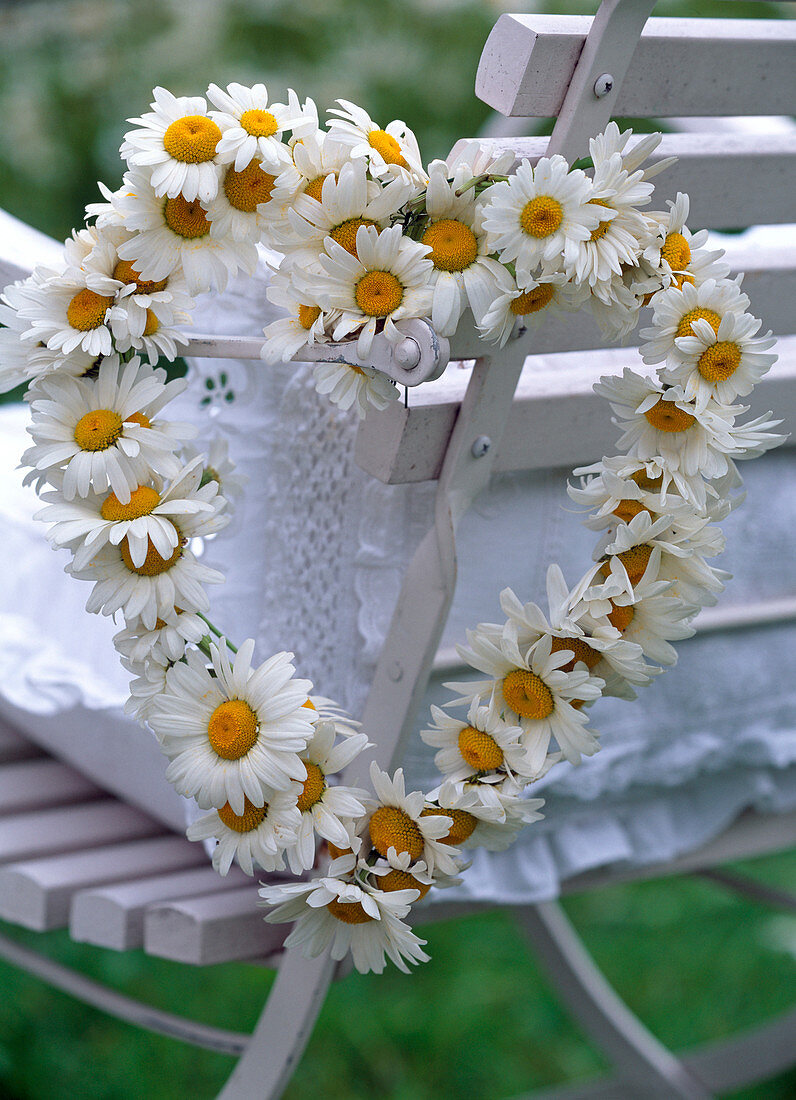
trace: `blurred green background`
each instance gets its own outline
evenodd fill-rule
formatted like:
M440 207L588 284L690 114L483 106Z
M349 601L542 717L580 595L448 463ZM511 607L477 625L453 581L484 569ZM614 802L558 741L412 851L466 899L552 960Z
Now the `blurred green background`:
M338 96L359 102L382 124L398 116L415 128L425 159L445 155L457 137L476 134L490 113L472 94L479 51L502 10L531 11L535 6L478 0L136 0L60 0L47 3L0 3L0 207L60 239L81 222L85 203L97 199L96 180L116 188L122 171L117 152L127 119L146 110L156 83L178 94L202 94L208 83L264 81L276 99L290 86L315 99L322 111ZM433 961L408 978L394 971L379 977L353 974L334 986L286 1100L374 1100L488 1100L597 1074L608 1068L553 996L508 913L495 913L432 926L427 931ZM615 887L566 902L566 909L617 990L664 1043L678 1049L728 1035L787 1008L796 986L796 918L761 908L696 878ZM0 1099L159 1100L213 1097L232 1068L233 1061L120 1025L0 963ZM272 979L267 971L245 965L191 968L81 947L61 932L39 937L4 925L2 930L135 996L223 1027L250 1030ZM660 1L656 15L775 17L792 13L785 4ZM783 853L740 868L770 884L793 889L796 858ZM775 1100L796 1096L796 1072L734 1095ZM598 4L541 2L536 11L593 14Z

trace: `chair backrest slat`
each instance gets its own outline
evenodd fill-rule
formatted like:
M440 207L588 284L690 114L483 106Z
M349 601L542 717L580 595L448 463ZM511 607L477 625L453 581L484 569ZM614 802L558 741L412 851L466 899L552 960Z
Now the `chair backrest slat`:
M620 116L736 115L790 113L796 90L796 66L794 62L796 22L775 20L670 19L652 18L647 23L611 111ZM592 21L590 17L502 14L486 42L476 78L476 95L503 115L525 117L555 117L559 112Z

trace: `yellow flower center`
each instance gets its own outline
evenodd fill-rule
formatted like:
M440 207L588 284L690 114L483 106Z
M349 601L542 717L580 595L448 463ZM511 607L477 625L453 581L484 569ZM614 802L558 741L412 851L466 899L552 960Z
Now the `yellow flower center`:
M356 237L358 229L362 226L374 226L378 224L371 219L353 218L345 221L331 230L329 234L332 238L354 257L357 257L356 242Z
M67 308L67 320L70 326L79 331L88 331L100 327L104 322L106 311L113 303L113 297L100 295L86 288L77 293L71 300Z
M685 268L691 259L691 252L689 244L683 235L678 232L674 232L667 235L661 250L661 259L667 263L673 271L680 271Z
M145 325L142 336L147 337L153 335L157 332L160 326L157 316L151 309L147 309Z
M478 772L490 771L498 768L503 764L504 756L503 751L492 736L471 726L465 726L460 732L458 738L459 751L466 762Z
M168 279L157 281L143 280L131 261L119 260L116 264L113 271L113 278L127 284L134 283L141 294L151 294L164 290L168 283Z
M520 215L520 226L525 233L537 239L549 237L559 229L563 220L563 207L558 201L550 196L537 196L525 204Z
M378 888L385 892L390 892L407 889L417 889L420 893L420 898L424 897L430 889L430 884L419 882L410 872L393 869L386 874L378 877L377 882Z
M146 415L140 412L135 412L127 417L125 422L133 422L144 428L151 428L151 421Z
M448 809L437 807L427 807L422 811L421 816L445 816L452 819L452 824L448 834L439 842L453 846L459 846L473 833L478 823L478 819L468 812L460 809Z
M298 798L297 805L300 812L306 812L320 800L326 788L325 774L317 764L307 761L303 761L307 772L307 778L304 782L302 792Z
M339 847L332 842L327 840L327 845L331 859L336 859L343 855L351 854L351 848L343 848Z
M113 492L104 500L100 510L103 520L116 522L133 520L150 514L160 501L159 495L153 488L146 486L140 486L131 492L131 498L129 504L121 504Z
M711 326L716 334L721 321L720 315L711 309L703 308L695 308L684 314L677 326L675 337L686 337L693 334L692 323L701 319L707 321Z
M519 716L527 719L540 720L549 716L554 711L554 701L552 693L543 680L531 671L523 669L513 669L504 679L502 683L503 697L508 707Z
M663 478L661 474L653 478L648 475L645 468L631 474L629 478L644 491L655 492L659 492L662 486Z
M406 169L410 167L402 155L400 145L396 138L381 129L375 129L368 134L368 144L376 150L387 164L394 164Z
M635 586L642 578L649 562L652 552L652 546L645 544L639 544L617 555L618 560L624 565L630 583ZM607 578L610 574L610 560L605 560L599 571Z
M330 173L326 173L316 177L307 184L304 190L305 194L319 202L322 202L322 190L323 184Z
M279 127L275 116L270 112L260 109L251 109L243 112L240 119L240 126L249 134L256 137L271 137L276 133Z
M386 317L397 309L403 300L404 292L403 286L396 276L386 271L374 270L366 273L357 283L355 289L355 301L360 310L365 314L372 317Z
M622 634L632 622L635 612L633 605L618 605L612 604L612 610L607 617L612 626Z
M94 452L104 450L114 445L120 436L123 422L120 415L111 409L98 409L84 414L78 421L74 429L74 439L81 450Z
M246 755L256 742L259 730L259 724L257 716L248 703L239 699L230 699L218 705L210 717L208 724L208 739L211 746L219 757L229 760L236 760Z
M234 813L228 803L216 811L220 819L229 829L239 833L245 833L255 830L264 821L268 808L267 802L263 807L255 807L245 796L243 814L239 815Z
M212 160L215 155L216 146L221 137L221 131L215 122L205 116L199 115L189 115L172 122L167 129L164 136L164 148L172 158L183 163L196 164Z
M562 671L568 672L574 669L576 662L584 662L589 670L596 666L602 657L601 653L590 646L581 638L566 638L552 637L551 653L567 650L573 652L573 659L562 667Z
M390 847L394 847L398 854L407 853L413 861L421 857L424 850L424 838L418 826L410 816L399 808L390 806L379 806L371 816L369 828L372 845L380 855L386 857Z
M661 398L653 407L645 412L644 416L652 426L658 430L671 433L675 433L688 430L697 420L694 416L678 407L674 402L665 400Z
M700 357L698 363L698 369L701 376L709 382L719 382L727 380L739 367L742 355L741 349L738 344L728 341L720 341L707 348Z
M275 177L261 169L261 162L257 159L253 159L246 168L239 172L230 167L225 173L223 187L226 198L232 207L244 213L254 213L259 205L268 202L275 182Z
M451 272L465 270L476 260L478 253L478 242L471 228L462 222L454 219L440 219L428 227L421 238L421 243L432 248L430 258L437 269Z
M541 283L536 287L521 294L510 302L510 309L513 314L518 316L539 311L546 307L553 298L555 290L555 284Z
M317 710L317 709L311 699L308 698L302 705L302 707L313 710Z
M641 502L633 499L621 499L612 513L625 523L629 523L634 517L642 512L647 512L651 514L649 509L644 506Z
M164 206L164 221L168 228L177 235L185 239L195 239L202 238L210 232L210 222L206 216L206 212L197 199L189 202L181 195L167 199Z
M604 236L611 224L611 220L607 219L600 222L596 228L590 232L590 241L596 241L600 239ZM605 208L612 209L608 201L600 199L592 199L588 202L593 205L597 205Z
M140 565L133 565L127 538L125 538L120 545L121 556L126 568L140 576L157 576L169 570L182 554L182 540L178 539L177 545L169 558L163 558L155 548L152 542L149 538L147 552L144 562Z
M298 317L300 325L306 330L310 329L320 315L321 311L319 307L300 304L298 308Z
M356 901L352 902L343 902L338 899L333 899L326 906L331 915L341 922L351 924L362 924L374 920L371 916L365 912L360 902Z

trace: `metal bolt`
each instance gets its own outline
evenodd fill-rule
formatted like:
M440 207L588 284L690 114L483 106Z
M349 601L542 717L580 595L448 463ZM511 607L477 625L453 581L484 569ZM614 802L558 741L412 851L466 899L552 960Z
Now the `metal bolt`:
M388 676L392 681L397 683L402 679L404 672L402 665L397 661L395 661L388 667L387 672Z
M491 447L492 443L491 438L485 435L481 435L472 443L471 452L474 458L479 458L487 454Z
M396 363L406 370L410 370L414 368L419 364L421 357L421 350L417 341L410 337L406 337L395 347L394 356Z
M608 73L602 73L596 80L594 86L594 93L597 98L602 98L611 92L614 85L614 79L612 75Z

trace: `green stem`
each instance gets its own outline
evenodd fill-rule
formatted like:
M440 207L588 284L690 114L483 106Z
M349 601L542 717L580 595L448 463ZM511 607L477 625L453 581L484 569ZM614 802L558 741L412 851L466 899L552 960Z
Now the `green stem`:
M234 653L238 653L238 648L229 641L225 636L207 617L202 614L197 612L198 617L207 625L212 633L218 638L224 640L228 648ZM202 648L202 644L200 642L198 647ZM209 636L205 636L209 640Z

